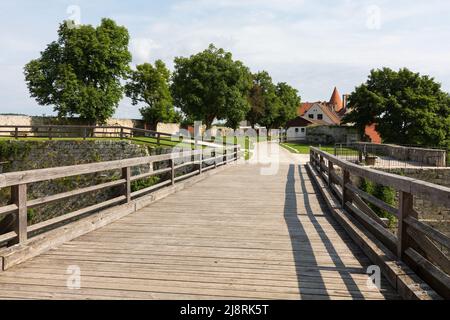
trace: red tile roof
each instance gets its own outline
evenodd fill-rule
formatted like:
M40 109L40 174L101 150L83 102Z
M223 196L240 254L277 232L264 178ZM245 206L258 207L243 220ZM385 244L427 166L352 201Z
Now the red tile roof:
M365 130L365 134L370 138L372 143L381 144L382 142L380 134L376 131L376 124L373 124L369 126L366 126Z
M306 103L301 103L301 104L298 110L298 116L303 116L315 103L319 103L317 102L304 102Z
M329 102L329 104L333 105L336 112L338 112L342 110L344 106L343 107L343 102L339 93L339 92L335 86L333 93Z

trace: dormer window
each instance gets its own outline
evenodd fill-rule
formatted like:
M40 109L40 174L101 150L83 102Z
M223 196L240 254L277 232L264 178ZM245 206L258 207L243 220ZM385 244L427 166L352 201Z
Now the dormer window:
M307 116L311 119L314 119L314 114L310 114Z
M317 117L318 120L323 120L323 114L318 114Z

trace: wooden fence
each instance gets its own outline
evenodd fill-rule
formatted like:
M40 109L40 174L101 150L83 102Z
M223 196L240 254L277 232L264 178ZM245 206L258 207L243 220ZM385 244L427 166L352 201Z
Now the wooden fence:
M175 135L144 129L119 126L92 126L70 125L54 125L16 126L0 125L0 137L8 137L16 139L37 138L43 138L51 140L59 138L74 138L87 139L91 138L102 139L102 138L109 139L113 138L122 139L154 138L158 147L166 142L182 142L194 144L211 146L214 141L198 141L188 140L180 134Z
M87 214L94 213L102 209L117 205L129 203L134 200L166 187L175 185L181 181L238 160L241 148L237 145L225 145L220 148L210 148L153 156L79 165L0 174L0 188L11 188L11 200L9 204L0 206L0 220L8 215L15 215L14 224L14 230L0 236L0 247L7 245L20 244L26 244L28 239L51 229L73 221ZM115 197L106 201L33 225L28 226L27 219L27 210L35 207L100 190L104 190L118 186L122 191ZM107 172L121 170L121 178L112 181L31 200L27 196L27 185L34 183L101 172ZM167 180L143 189L132 192L131 186L132 182L163 174L171 176ZM152 169L148 172L133 176L131 168L150 164ZM166 163L166 168L153 170L153 165L159 163ZM191 166L191 172L180 172L184 167Z
M310 163L322 177L339 200L343 208L354 216L368 231L380 241L402 261L404 262L420 275L433 289L446 299L450 299L450 262L448 257L436 244L446 248L450 248L450 237L436 230L419 220L418 212L413 208L413 200L415 196L427 199L446 208L450 208L450 188L445 187L410 178L370 169L342 160L335 156L312 147L310 154ZM352 183L351 176L355 176L367 179L381 185L390 187L399 192L399 203L398 208L392 206L365 192ZM395 235L390 231L385 221L380 218L368 205L369 203L397 217L398 221L398 229ZM339 167L342 174L336 173Z

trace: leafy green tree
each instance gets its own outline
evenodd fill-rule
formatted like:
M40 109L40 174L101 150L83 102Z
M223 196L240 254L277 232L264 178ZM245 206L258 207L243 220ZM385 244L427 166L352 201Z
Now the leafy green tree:
M198 121L202 121L206 124L207 128L211 127L214 120L224 120L233 126L237 126L239 122L243 120L250 107L247 98L249 90L251 86L251 79L249 71L240 61L233 60L232 54L216 47L211 44L209 48L199 53L188 58L182 57L175 58L175 69L172 79L172 84L171 89L176 107L180 108L189 118Z
M169 87L170 73L165 64L161 60L157 60L154 67L151 63L146 63L136 66L136 70L131 71L130 76L130 80L125 86L126 95L131 98L133 106L142 103L146 105L140 109L144 120L155 130L159 122L172 122L178 117L174 109Z
M277 84L276 89L276 93L279 99L281 104L278 115L275 122L274 126L278 128L285 126L287 122L293 119L297 116L297 112L301 102L301 99L298 94L298 90L297 90L286 83L282 82Z
M372 70L367 82L356 88L349 98L349 108L353 109L343 120L347 123L354 123L363 133L366 126L375 123L384 142L389 143L429 145L440 146L448 144L450 132L450 98L449 94L441 90L441 85L428 76L422 76L418 73L414 73L405 68L397 72L387 68L379 70Z
M123 95L123 89L120 81L125 77L129 69L132 54L128 51L129 37L127 29L116 24L112 19L102 19L100 26L82 25L75 28L65 22L60 25L58 33L58 40L50 43L42 53L40 58L31 61L24 68L25 79L31 95L42 105L52 105L60 117L77 116L91 123L103 123L113 115Z
M262 71L253 75L253 85L250 91L249 98L251 108L247 115L247 119L253 127L256 124L264 126L268 129L275 128L279 115L280 117L281 102L277 94L277 87L273 83L272 79L267 71Z

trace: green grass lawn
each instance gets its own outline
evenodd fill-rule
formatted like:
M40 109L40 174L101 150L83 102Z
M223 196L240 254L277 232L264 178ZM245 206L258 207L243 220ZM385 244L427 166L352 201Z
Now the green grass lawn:
M284 148L288 150L292 153L295 153L292 149L296 150L296 153L301 154L309 154L311 145L310 144L292 143L282 143L281 146L286 147ZM321 145L321 146L312 144L314 145L311 146L318 148L320 147L321 150L331 154L334 154L334 145ZM342 148L343 151L347 153L355 152L357 151L347 148Z

